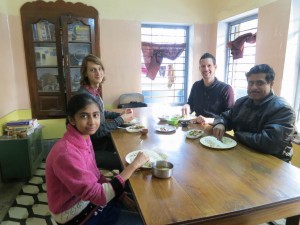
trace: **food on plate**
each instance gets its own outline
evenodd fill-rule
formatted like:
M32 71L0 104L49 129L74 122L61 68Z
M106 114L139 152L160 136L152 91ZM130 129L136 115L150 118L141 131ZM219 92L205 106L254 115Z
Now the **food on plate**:
M152 151L151 150L137 150L130 153L126 156L126 160L129 164L130 163L134 160L138 153L140 151L144 152L145 154L149 156L149 161L143 165L143 168L150 168L152 167L152 163L158 161L162 160L166 160L167 158L167 157L164 153Z
M206 140L206 142L210 147L215 148L221 148L226 146L220 141L216 138L214 137L208 137Z
M144 128L145 129L147 128L143 125L139 124L140 125L133 125L126 128L127 131L131 133L141 132Z
M215 137L211 136L207 136L205 140L208 147L215 148L225 148L227 147L226 144L223 143Z
M130 125L135 124L139 122L138 118L134 118L130 121L123 124L128 125Z
M188 135L191 136L195 137L200 135L204 132L201 130L192 130L188 132Z
M134 126L130 126L129 129L134 130L138 130L143 129L146 127L142 125L132 125Z
M168 130L164 127L160 127L160 130L162 131L166 131Z
M156 127L156 131L165 133L170 132L176 131L176 127L171 125L161 125L163 126L158 126Z

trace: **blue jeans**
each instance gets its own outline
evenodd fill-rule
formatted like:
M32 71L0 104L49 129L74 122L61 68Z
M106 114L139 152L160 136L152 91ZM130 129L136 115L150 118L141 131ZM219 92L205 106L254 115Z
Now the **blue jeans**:
M122 209L120 215L120 216L116 224L117 225L142 225L144 224L139 214L137 213L136 213Z
M84 225L143 225L142 219L138 213L135 213L122 209L119 203L115 201L111 201L102 211L103 212L98 212L94 213L94 215L89 218Z

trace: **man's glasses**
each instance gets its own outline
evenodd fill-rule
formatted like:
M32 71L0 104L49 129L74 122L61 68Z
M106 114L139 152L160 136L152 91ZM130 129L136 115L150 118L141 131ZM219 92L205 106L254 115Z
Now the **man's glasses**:
M267 82L262 80L258 80L256 81L246 81L248 82L248 86L253 86L255 84L257 86L263 86L267 84Z

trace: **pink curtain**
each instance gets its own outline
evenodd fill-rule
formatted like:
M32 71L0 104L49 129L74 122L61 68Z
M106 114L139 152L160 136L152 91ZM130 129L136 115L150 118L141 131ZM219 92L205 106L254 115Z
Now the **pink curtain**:
M179 44L156 44L144 42L142 42L142 51L145 65L147 70L147 74L146 76L153 80L154 80L160 68L160 66L163 60L163 58L167 58L171 60L175 60L185 49L186 45L185 43Z
M250 43L256 43L256 33L254 34L250 33L246 33L246 34L241 35L234 40L230 42L227 43L227 47L231 49L231 53L232 55L234 60L236 59L243 58L244 44L245 42Z

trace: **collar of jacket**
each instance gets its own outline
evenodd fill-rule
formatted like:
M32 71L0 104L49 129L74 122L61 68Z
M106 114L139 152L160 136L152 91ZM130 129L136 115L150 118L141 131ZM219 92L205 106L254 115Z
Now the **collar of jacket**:
M201 81L202 82L204 87L206 90L210 90L210 89L214 88L214 87L218 82L218 80L215 76L213 83L209 86L205 86L203 78Z
M68 132L65 133L65 136L67 140L79 149L86 149L90 150L92 145L90 137L89 137L85 140L78 130L73 126L70 124L68 124L67 127Z

